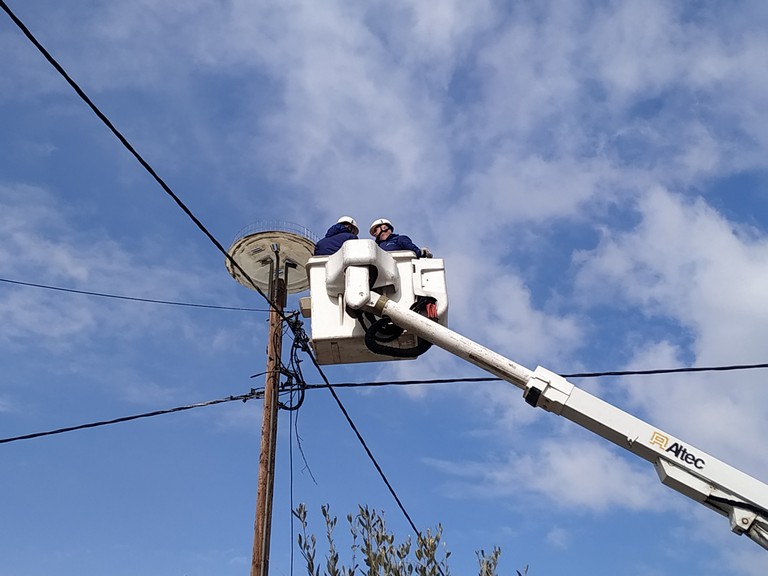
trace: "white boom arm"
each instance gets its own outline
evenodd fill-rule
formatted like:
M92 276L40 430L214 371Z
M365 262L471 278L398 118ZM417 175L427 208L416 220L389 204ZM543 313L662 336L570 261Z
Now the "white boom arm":
M367 290L367 279L348 285L347 303L356 301L357 307L391 319L393 323L507 381L522 389L526 402L564 417L654 464L662 483L729 518L732 532L744 534L768 550L768 486L754 478L578 388L562 377L541 367L533 372L388 298Z

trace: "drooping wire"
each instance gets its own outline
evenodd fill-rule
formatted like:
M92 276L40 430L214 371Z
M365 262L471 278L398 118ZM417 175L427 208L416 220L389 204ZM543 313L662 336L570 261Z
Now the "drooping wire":
M5 283L71 293L131 301L169 305L220 310L255 312L267 312L270 310L245 307L224 306L153 299L119 295L60 287L16 280L0 278L0 282ZM730 371L768 368L768 363L757 363L753 364L731 365L700 367L686 367L678 368L616 371L572 373L560 374L565 378L591 378L612 376L650 375L720 371ZM471 378L391 381L360 383L335 383L334 387L344 387L360 385L372 386L468 382L497 381L504 380L497 377ZM313 385L304 383L307 388L324 387L325 385ZM295 322L288 325L295 326ZM286 329L284 334L289 333Z
M299 352L309 348L308 339L297 313L288 316L291 326L287 331L292 332L294 336L289 357L289 366L282 365L281 371L287 376L288 380L281 389L286 390L290 398L288 403L279 403L280 408L289 411L293 428L290 433L296 433L296 443L308 474L314 483L317 484L304 452L298 426L299 409L304 402L306 389L306 382L301 372ZM297 394L299 399L294 399Z
M0 0L0 6L8 15L14 23L43 56L65 80L75 92L152 177L225 257L229 263L243 275L257 292L284 318L283 313L279 309L234 259L223 246L173 191L170 187L97 106L37 39L21 20L16 16L4 0Z
M90 99L34 36L18 17L13 13L4 1L0 0L0 6L43 55L46 59L65 79L80 97L92 110L145 169L208 238L225 257L231 265L241 273L258 293L267 301L272 309L276 310L283 320L287 319L278 306L261 290L251 278L198 219L121 133ZM362 437L338 396L334 391L311 351L307 351L310 358L323 379L328 386L336 402L382 478L393 497L414 531L418 534L418 530Z
M290 332L293 336L293 339L289 355L289 362L287 366L282 365L281 370L287 378L287 382L280 388L289 392L290 400L288 404L280 402L279 407L285 410L294 411L299 409L305 400L306 382L301 371L299 352L309 349L309 339L304 331L297 313L294 313L288 317L286 324L286 332ZM298 393L297 399L294 399L294 392Z
M241 307L236 307L182 302L143 298L111 294L67 288L53 286L0 278L0 282L30 287L40 288L49 290L93 296L130 301L190 307L223 310L257 312L268 312L268 309L260 309Z
M303 449L302 440L301 436L299 433L298 423L299 417L300 412L295 412L294 426L294 430L296 437L296 445L302 458L304 465L303 471L306 471L312 481L316 486L318 483L307 460L306 455Z
M270 310L244 307L225 306L134 297L53 286L4 278L0 278L0 282L17 285L78 294L131 301L169 305L220 310L256 312L266 312ZM715 371L728 371L758 369L768 368L768 363L754 363L756 364L711 366L705 367L690 367L663 369L634 370L572 373L560 374L565 378L591 378L613 376L652 375L679 373L689 373ZM504 379L496 377L393 381L361 384L370 386L379 385L450 383L488 381L499 381ZM290 322L284 331L284 335L294 328L296 322ZM332 386L339 387L353 386L357 383L337 383ZM292 349L291 364L294 369L295 349ZM304 383L304 387L324 387L324 385L308 385Z
M24 439L30 439L83 429L91 428L186 410L236 400L260 399L264 393L264 389L252 389L248 394L207 402L165 410L160 410L138 415L125 417L106 421L80 425L47 432L42 432L4 439L0 439L0 443L6 443ZM303 386L304 390L313 390L330 388L354 388L419 385L485 382L503 382L503 379L496 377L470 377L466 378L385 381L369 382L345 382L333 384L307 384ZM562 376L567 377L598 377L620 375L641 375L686 372L708 370L718 371L725 370L735 370L759 368L766 368L768 365L760 364L749 365L729 366L692 369L679 369L609 372L582 373ZM300 438L296 428L298 446L301 451ZM266 374L262 372L251 377L257 377ZM295 429L298 422L297 417L294 423ZM310 476L316 482L309 469Z
M309 353L310 358L338 406L376 470L404 516L413 530L418 535L419 531L380 465L374 456L336 392L321 368L314 355Z
M293 434L294 412L290 410L289 417L289 473L290 513L290 519L289 523L290 527L290 538L291 542L290 555L290 575L293 576L294 572L295 536L294 529L293 512L295 508L294 497L293 456Z
M47 436L56 435L79 430L99 427L167 414L220 404L239 400L245 402L260 395L256 390L252 389L248 393L240 395L183 406L134 415L108 420L73 426L47 431L0 439L0 444L8 443Z
M658 375L666 374L708 372L747 370L768 368L768 363L757 363L755 364L731 365L700 367L689 367L661 369L592 372L570 373L559 374L564 378L595 378L615 376ZM333 384L333 388L395 386L463 383L482 382L497 382L505 380L498 377L467 377L461 378L426 379L380 381L374 382L342 382ZM305 389L309 390L327 387L323 384L307 384Z
M229 263L243 275L257 292L267 301L272 309L276 310L283 320L288 320L282 311L256 284L251 278L191 211L112 123L90 99L80 87L42 45L25 25L10 9L4 0L0 0L0 5L25 36L30 40L46 59L62 76L78 95L91 109L162 188L176 203L208 238L225 257ZM340 409L355 433L397 504L414 530L418 534L416 527L361 435L321 368L311 351L306 351L326 384Z
M759 369L768 368L768 363L760 363L756 364L731 365L700 367L689 367L666 369L633 370L619 371L595 372L563 374L563 378L590 378L612 376L656 375L664 374L728 371Z

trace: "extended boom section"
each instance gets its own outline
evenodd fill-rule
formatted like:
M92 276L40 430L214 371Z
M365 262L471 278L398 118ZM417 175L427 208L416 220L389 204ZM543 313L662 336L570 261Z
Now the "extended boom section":
M744 534L768 550L768 486L710 455L592 395L545 368L539 367L533 372L445 327L438 324L382 296L373 297L369 307L375 314L389 317L397 325L521 388L527 403L564 417L654 464L662 483L728 517L733 531L738 534Z

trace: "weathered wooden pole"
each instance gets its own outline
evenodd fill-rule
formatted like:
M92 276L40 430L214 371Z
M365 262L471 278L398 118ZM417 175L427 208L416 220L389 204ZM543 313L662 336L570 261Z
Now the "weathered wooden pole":
M267 350L267 359L259 469L252 559L250 576L268 576L271 528L272 505L275 473L275 459L277 438L278 396L281 372L282 330L282 314L286 301L286 281L279 277L279 267L275 261L270 298L274 305L270 311ZM275 251L275 259L279 255Z

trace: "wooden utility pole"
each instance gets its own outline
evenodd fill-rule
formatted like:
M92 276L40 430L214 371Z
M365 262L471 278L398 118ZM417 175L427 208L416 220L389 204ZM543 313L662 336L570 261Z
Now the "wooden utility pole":
M268 576L273 492L274 487L279 387L281 374L282 323L287 294L301 292L310 287L305 268L315 249L314 235L304 227L290 223L270 221L247 227L229 247L225 264L230 275L243 286L264 296L264 290L269 292L270 310L263 420L259 464L258 484L252 560L250 576ZM289 270L294 270L291 276L289 283ZM281 259L283 276L281 278Z
M278 410L278 397L280 377L282 342L282 313L286 303L287 292L285 279L279 278L279 267L276 261L272 272L270 298L275 306L270 309L266 375L264 398L264 410L259 465L258 485L252 560L250 576L268 576L273 492L274 484ZM275 260L279 255L275 252Z

